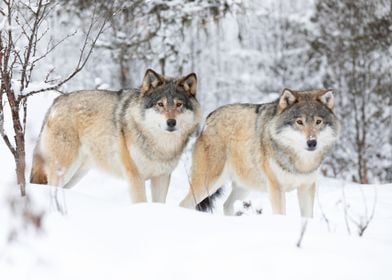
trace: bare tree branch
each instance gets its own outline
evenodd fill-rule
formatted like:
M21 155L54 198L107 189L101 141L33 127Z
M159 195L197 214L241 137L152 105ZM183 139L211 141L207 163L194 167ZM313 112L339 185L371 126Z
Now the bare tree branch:
M0 7L0 14L4 16L6 16L6 14Z
M31 64L35 64L44 58L49 54L54 51L57 47L58 46L62 43L69 38L73 36L77 33L76 29L73 33L67 35L55 43L50 47L48 47L46 51L40 56L31 62ZM48 46L50 45L49 43Z
M24 92L23 91L25 87L28 82L26 79L27 74L28 76L27 69L27 68L30 62L30 59L31 55L35 48L36 44L36 37L40 23L44 14L46 14L43 12L45 11L41 12L41 8L45 10L45 5L41 4L43 0L39 0L37 7L37 11L35 13L31 8L31 7L27 5L27 6L32 12L36 17L35 18L31 32L29 38L28 43L24 57L24 62L22 66L21 79L20 92Z
M322 206L320 199L319 192L316 193L318 205L322 215L323 220L326 222L327 226L329 232L331 232L330 221L325 213L324 208Z
M35 94L43 92L52 90L56 90L64 84L70 80L83 69L92 53L97 41L102 33L108 19L107 17L105 18L93 40L91 43L86 55L85 54L89 39L93 28L96 22L95 21L96 13L95 15L95 11L87 32L85 38L84 42L81 49L79 59L75 68L73 72L66 78L54 85L44 88L38 90L34 90L26 93L22 95L20 95L19 99L22 100Z
M3 106L1 103L0 110L0 134L4 141L7 146L11 152L14 156L16 155L16 151L14 147L12 145L8 137L5 133L4 128L4 117Z

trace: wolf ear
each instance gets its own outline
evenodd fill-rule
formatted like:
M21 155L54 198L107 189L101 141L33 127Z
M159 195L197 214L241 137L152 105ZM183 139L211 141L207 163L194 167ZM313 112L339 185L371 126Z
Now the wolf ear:
M191 96L195 96L196 95L197 83L197 77L195 73L192 73L183 78L179 81L179 85L183 87L185 91L189 93Z
M285 109L290 106L297 100L297 96L294 94L292 90L285 88L282 92L282 93L279 99L278 107L280 112L281 112Z
M162 84L163 84L164 80L163 76L160 75L153 70L152 69L148 69L145 74L143 80L141 88L142 95L143 94L152 88L154 88Z
M327 90L325 93L320 96L319 95L319 100L324 104L330 109L332 110L334 106L334 100L333 91L331 90Z

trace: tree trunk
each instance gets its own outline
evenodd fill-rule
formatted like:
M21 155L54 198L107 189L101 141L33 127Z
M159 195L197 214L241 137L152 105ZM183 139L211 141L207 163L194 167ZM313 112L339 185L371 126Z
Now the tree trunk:
M120 68L120 79L121 87L124 88L130 88L131 86L131 82L129 76L129 66L128 61L125 54L126 50L125 49L121 49L120 52L119 60Z
M23 132L19 132L15 135L16 149L16 153L15 157L16 167L17 183L20 187L21 195L24 196L26 195L25 189L26 185L26 181L25 172L26 167L25 146L25 139L24 134Z
M11 87L9 76L8 74L3 76L4 82L3 86L4 86L8 101L10 106L14 131L15 135L14 137L15 143L15 152L13 154L15 161L16 167L17 183L20 188L21 195L25 197L25 188L26 184L25 173L25 165L26 167L25 158L25 139L24 130L22 126L19 112L20 106L20 100L17 100L17 98Z

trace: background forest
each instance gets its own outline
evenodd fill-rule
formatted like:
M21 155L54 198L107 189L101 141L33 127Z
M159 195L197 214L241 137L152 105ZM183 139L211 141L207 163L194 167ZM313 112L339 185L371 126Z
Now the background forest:
M63 76L71 70L72 64L66 62L78 59L75 47L89 26L91 15L97 13L99 17L109 19L84 70L63 86L62 91L92 88L118 89L138 86L146 68L150 67L165 74L174 76L196 71L199 79L198 94L206 115L217 106L234 102L261 102L273 99L285 87L294 89L331 88L335 90L337 103L336 111L342 122L342 136L333 154L324 163L322 173L326 175L362 183L392 182L392 70L392 2L388 0L360 1L338 0L314 1L238 1L222 0L196 1L129 1L72 0L57 2L48 18L50 44L56 42L71 34L47 59L37 72Z

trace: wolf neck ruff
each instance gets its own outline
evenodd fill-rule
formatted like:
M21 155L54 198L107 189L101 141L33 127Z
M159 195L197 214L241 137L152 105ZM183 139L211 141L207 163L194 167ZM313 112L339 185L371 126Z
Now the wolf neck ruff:
M305 175L309 175L312 174L317 171L321 164L321 160L311 169L307 171L303 171L299 170L296 166L295 161L292 157L293 156L289 156L283 151L288 148L290 147L285 147L281 145L270 136L271 138L271 143L275 154L273 156L274 159L279 166L283 170L289 173Z

